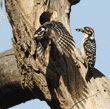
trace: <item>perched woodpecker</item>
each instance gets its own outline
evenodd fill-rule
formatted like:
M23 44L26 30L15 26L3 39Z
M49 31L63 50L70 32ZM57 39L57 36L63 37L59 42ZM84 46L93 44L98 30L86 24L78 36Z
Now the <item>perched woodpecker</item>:
M95 33L93 29L89 27L85 27L81 29L76 29L76 31L80 31L84 34L84 38L82 40L81 49L82 55L87 57L88 64L91 74L92 72L95 64L96 54L96 44L94 36L94 32Z
M34 40L36 41L36 45L39 41L40 45L39 43L40 50L39 48L37 49L39 60L45 60L44 57L45 59L44 52L45 49L43 48L46 46L42 45L43 43L44 45L44 42L41 44L41 40L45 39L43 38L47 38L47 39L52 41L52 43L54 43L59 51L63 56L64 53L67 57L68 56L72 53L73 53L74 50L72 49L75 47L72 47L76 45L74 45L74 41L72 37L66 29L61 22L51 21L53 22L47 22L43 24L40 28L37 28L39 29L35 31L34 36Z

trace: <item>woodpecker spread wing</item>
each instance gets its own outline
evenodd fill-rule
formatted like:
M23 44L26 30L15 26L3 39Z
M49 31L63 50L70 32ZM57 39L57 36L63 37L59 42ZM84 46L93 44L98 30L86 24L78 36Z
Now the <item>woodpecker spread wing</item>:
M74 43L73 39L72 37L69 33L65 28L61 22L57 22L53 21L51 22L47 22L40 27L35 33L34 36L37 38L35 38L36 40L41 39L45 37L48 37L52 39L52 40L55 44L58 49L61 53L61 54L65 53L68 57L69 55L73 51ZM50 33L48 36L47 33ZM45 29L42 29L43 28Z
M53 42L55 43L59 51L63 54L64 52L68 57L70 53L71 55L71 51L75 51L73 50L74 46L74 41L72 37L63 25L62 23L58 22L51 22L52 24L52 29L57 33L55 37L52 37Z

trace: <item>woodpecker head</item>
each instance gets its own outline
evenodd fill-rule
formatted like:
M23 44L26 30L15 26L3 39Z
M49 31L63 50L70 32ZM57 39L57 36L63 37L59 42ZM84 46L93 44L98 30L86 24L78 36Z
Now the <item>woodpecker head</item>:
M76 31L81 31L84 35L85 38L89 37L89 38L93 39L94 37L94 33L95 33L93 29L90 27L85 27L81 29L76 29Z
M46 28L43 26L42 26L37 30L35 31L34 35L34 39L39 39L43 38L46 32Z

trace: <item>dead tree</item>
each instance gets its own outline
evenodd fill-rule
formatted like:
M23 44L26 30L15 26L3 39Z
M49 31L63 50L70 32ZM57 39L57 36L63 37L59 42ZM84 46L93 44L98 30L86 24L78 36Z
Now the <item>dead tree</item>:
M51 22L52 20L61 22L70 33L69 19L71 8L71 6L76 4L81 0L34 0L36 1L30 0L5 0L6 10L8 14L8 18L13 30L13 49L4 52L0 54L0 109L5 109L29 100L37 98L41 100L46 101L49 106L53 109L110 109L110 84L109 86L110 81L101 73L96 69L94 69L93 74L88 83L86 79L86 75L89 68L82 63L86 61L82 57L81 53L80 53L75 45L74 52L77 56L77 60L74 59L74 57L66 57L65 55L61 55L58 50L54 53L51 48L51 40L47 45L45 57L48 65L44 68L37 58L36 53L36 49L35 44L33 40L33 34L40 26L46 22ZM57 58L54 60L54 56Z

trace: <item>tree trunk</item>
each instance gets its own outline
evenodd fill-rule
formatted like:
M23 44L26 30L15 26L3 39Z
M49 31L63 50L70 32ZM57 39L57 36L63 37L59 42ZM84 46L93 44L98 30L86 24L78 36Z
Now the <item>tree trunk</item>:
M48 65L44 67L39 61L36 55L36 47L33 39L33 35L36 29L46 22L57 21L61 22L65 27L68 31L70 33L69 17L70 13L71 6L79 2L79 0L43 0L45 1L39 0L34 1L32 0L6 0L5 4L8 15L9 20L13 29L13 35L14 39L12 39L13 42L14 52L13 49L7 51L0 54L0 73L1 77L0 82L0 109L5 109L26 101L37 98L46 101L51 108L52 109L106 109L110 109L110 84L109 86L110 81L101 73L96 69L93 70L93 74L88 82L87 78L88 66L85 66L84 62L87 62L82 57L81 53L80 53L75 45L74 49L74 53L77 58L75 56L67 57L65 55L61 55L58 51L54 53L48 43L46 51L45 57ZM54 62L55 55L57 57ZM11 102L10 100L11 97Z

